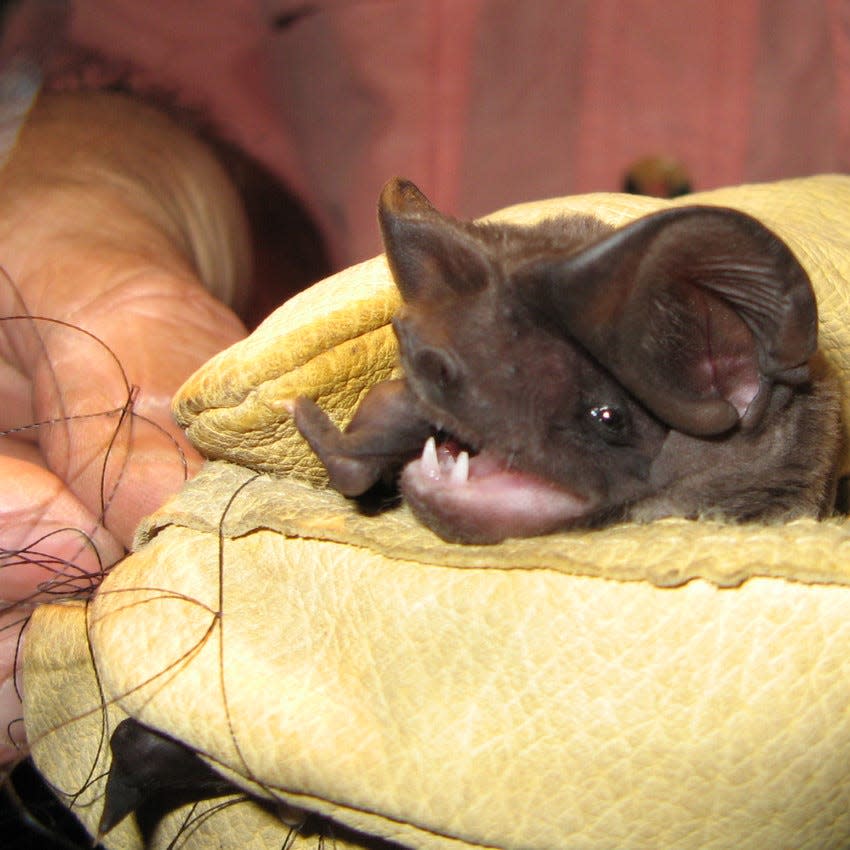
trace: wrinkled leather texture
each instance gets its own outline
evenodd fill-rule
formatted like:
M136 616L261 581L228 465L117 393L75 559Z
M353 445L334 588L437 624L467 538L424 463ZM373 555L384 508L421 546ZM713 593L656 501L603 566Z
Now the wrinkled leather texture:
M185 742L249 791L414 848L721 850L725 848L845 848L850 842L850 533L845 520L744 527L673 520L479 547L443 544L403 510L365 517L324 485L323 473L290 424L285 402L300 392L313 396L344 423L366 387L395 370L395 348L387 323L397 302L382 258L340 273L281 307L252 337L217 356L185 385L175 402L177 416L212 462L185 490L140 527L136 552L110 574L90 606L47 606L37 612L25 641L25 714L36 762L69 796L105 769L104 734L126 713ZM823 177L707 193L680 201L728 204L756 215L784 237L811 274L820 302L822 350L847 391L850 257L850 178ZM244 803L204 819L207 837L181 836L181 846L247 847L281 847L290 828L259 807ZM497 216L527 223L557 212L592 210L616 224L669 202L623 196L597 195L515 207ZM138 847L138 835L126 823L105 839L107 846ZM262 821L264 845L247 842L245 811ZM98 806L68 798L89 827L97 821Z

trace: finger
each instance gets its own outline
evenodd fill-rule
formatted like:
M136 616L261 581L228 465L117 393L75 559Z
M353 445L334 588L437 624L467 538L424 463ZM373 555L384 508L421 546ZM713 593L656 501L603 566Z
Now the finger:
M31 384L29 377L25 375L7 361L0 359L0 435L4 436L12 432L20 439L35 441L36 437L34 430L30 428L32 404L31 393ZM3 337L3 325L0 321L0 341Z
M98 517L90 511L65 487L63 482L44 466L37 448L33 445L6 439L0 446L0 479L15 484L8 487L0 504L0 606L4 603L47 601L55 596L88 595L102 577L106 569L124 555L124 546L104 528Z
M22 718L22 707L15 676L15 666L21 634L26 623L29 612L20 607L4 611L0 610L0 765L16 759L26 754L24 747L24 732Z
M33 404L35 420L41 423L38 440L48 466L60 477L83 504L96 514L119 540L129 547L137 522L176 491L201 462L171 417L170 400L182 382L212 354L244 334L242 327L232 314L199 286L158 274L155 281L134 280L129 292L122 286L100 295L94 305L78 309L73 318L87 329L50 324L42 331L41 353L33 373Z

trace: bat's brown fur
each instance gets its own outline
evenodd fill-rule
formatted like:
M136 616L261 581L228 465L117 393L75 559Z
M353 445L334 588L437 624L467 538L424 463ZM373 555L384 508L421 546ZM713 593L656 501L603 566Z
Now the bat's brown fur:
M402 493L422 521L448 540L485 542L625 519L647 520L670 515L768 521L830 511L839 438L839 400L835 384L816 356L817 312L808 275L781 240L748 215L726 208L682 207L654 214L617 230L588 217L554 219L532 228L455 221L438 213L411 183L393 180L381 196L380 219L390 267L405 303L395 322L405 379L380 385L368 395L346 432L341 434L313 402L299 399L295 422L328 468L332 484L348 496L360 495L382 477L408 463L400 477ZM429 435L442 437L441 466L415 460ZM469 455L469 481L452 482L450 470Z

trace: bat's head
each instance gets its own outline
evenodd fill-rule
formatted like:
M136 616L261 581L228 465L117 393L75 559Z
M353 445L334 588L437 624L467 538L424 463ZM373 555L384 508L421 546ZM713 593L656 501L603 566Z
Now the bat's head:
M809 377L808 362L816 347L817 310L808 277L787 246L756 220L732 209L695 206L664 210L616 230L591 218L561 218L530 229L461 222L439 214L412 183L395 180L382 193L379 214L388 260L405 305L394 321L407 385L439 435L401 474L402 492L421 519L449 540L484 541L542 533L572 524L591 524L626 515L627 508L668 486L671 475L680 476L681 446L672 453L671 433L688 438L686 454L713 449L733 435L756 433Z

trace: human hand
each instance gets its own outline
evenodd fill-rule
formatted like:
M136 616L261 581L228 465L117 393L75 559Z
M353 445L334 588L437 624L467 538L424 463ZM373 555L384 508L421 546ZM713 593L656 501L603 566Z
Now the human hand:
M170 417L170 398L183 381L211 355L245 335L243 325L223 302L245 283L248 270L247 239L236 193L202 146L159 114L128 99L102 94L44 96L32 113L12 157L0 175L0 324L0 683L0 763L23 754L23 733L14 666L21 626L32 607L59 594L87 595L130 545L137 522L160 505L201 463Z

